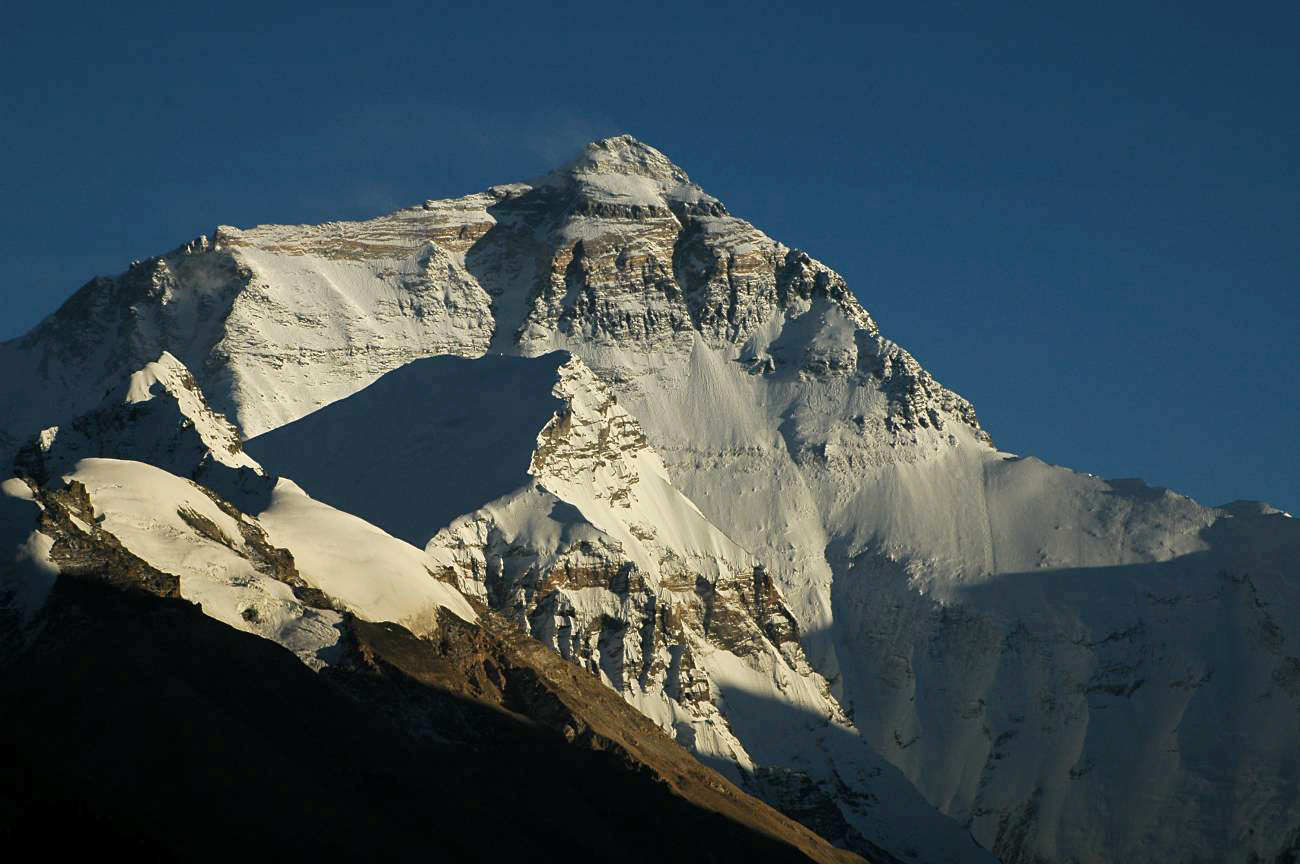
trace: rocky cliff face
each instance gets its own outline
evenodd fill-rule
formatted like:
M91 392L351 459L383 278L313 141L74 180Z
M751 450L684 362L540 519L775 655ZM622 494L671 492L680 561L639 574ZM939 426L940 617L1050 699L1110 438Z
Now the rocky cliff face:
M938 827L888 828L881 813L914 791L1006 860L1269 859L1290 854L1300 822L1295 759L1296 537L1291 518L1251 507L1212 508L1136 482L1106 481L996 451L969 406L884 335L836 273L733 216L655 149L624 136L592 143L573 163L537 181L411 208L367 222L229 229L86 287L28 337L0 346L0 413L11 452L31 435L90 411L119 379L168 350L239 429L266 470L295 477L317 501L358 515L425 551L437 571L596 675L684 742L775 802L842 833L936 860Z

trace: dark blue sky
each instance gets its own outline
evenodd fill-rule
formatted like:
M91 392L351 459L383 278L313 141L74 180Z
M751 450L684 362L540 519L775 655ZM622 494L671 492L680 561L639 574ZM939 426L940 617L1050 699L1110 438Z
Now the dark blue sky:
M564 160L588 139L625 130L662 149L735 213L840 270L890 336L909 348L939 379L970 398L1000 446L1106 476L1141 476L1212 503L1253 496L1300 512L1300 3L874 4L639 3L397 4L230 4L8 4L0 37L0 261L0 339L24 332L93 274L118 272L131 260L164 251L216 225L365 217L431 197L453 196L533 175Z

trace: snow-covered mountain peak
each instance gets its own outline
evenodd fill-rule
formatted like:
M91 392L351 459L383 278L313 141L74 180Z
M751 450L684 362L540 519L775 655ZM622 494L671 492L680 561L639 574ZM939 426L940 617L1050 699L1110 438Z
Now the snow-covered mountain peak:
M568 209L576 215L634 215L638 217L684 217L687 212L705 212L715 215L726 215L726 210L721 203L691 182L687 174L658 150L627 134L593 141L570 163L542 178L537 185L544 189L556 189L569 198Z
M623 134L594 141L586 145L578 156L560 171L573 175L606 175L617 174L638 176L666 184L689 184L690 180L685 171L673 163L659 150L627 134Z
M244 451L238 429L223 415L211 408L196 379L181 361L165 350L157 360L149 363L129 376L122 389L105 399L105 407L110 408L116 403L126 406L137 416L132 421L140 426L145 403L155 403L155 411L179 416L176 432L183 434L191 431L208 450L204 457L230 468L249 469L258 474L262 473L261 466ZM141 442L149 436L137 430L133 439Z
M309 494L404 540L411 585L423 585L425 563L606 681L706 758L727 760L769 799L798 810L818 796L864 835L899 838L866 803L879 787L856 749L868 743L946 814L1007 860L1212 859L1247 847L1268 858L1298 845L1294 721L1298 708L1294 521L1251 504L1209 509L1168 491L1088 476L994 450L968 402L939 384L908 351L887 339L838 273L729 213L658 151L623 135L591 144L572 164L533 184L515 183L358 222L228 228L86 286L28 336L0 346L0 454L34 438L38 452L138 457L188 477L207 452L235 454L236 435L191 398L185 367L266 468L295 478ZM1239 710L1232 733L1260 771L1238 777L1217 742L1226 704ZM318 518L282 480L283 521L260 514L271 536ZM1254 841L1202 816L1237 809L1232 826L1252 825ZM115 432L140 411L168 421ZM1271 795L1263 810L1239 802Z
M877 368L879 387L918 419L955 408L961 422L975 424L971 408L937 385L906 353L881 338L874 322L840 276L804 252L788 248L730 213L660 152L626 135L591 143L575 161L537 185L512 184L456 199L432 201L366 221L219 229L158 258L138 263L119 277L95 279L30 335L0 347L0 357L18 372L0 385L0 447L92 409L107 389L166 350L192 370L215 407L235 421L245 438L273 429L351 393L410 360L442 353L477 357L488 351L533 356L564 348L582 356L602 379L630 383L616 368L664 353L686 359L699 341L727 353L754 341L826 343L810 321L824 317L818 304L835 306L842 320L833 338L862 359L861 371ZM27 377L41 385L32 398Z

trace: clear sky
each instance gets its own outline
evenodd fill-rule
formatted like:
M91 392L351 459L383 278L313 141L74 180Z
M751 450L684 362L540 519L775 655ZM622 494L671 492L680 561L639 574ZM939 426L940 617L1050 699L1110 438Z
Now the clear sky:
M163 252L217 225L355 218L533 176L569 158L585 140L626 131L661 149L734 212L841 271L888 335L908 348L942 381L971 399L1000 447L1110 477L1140 476L1211 503L1258 497L1300 514L1300 3L684 3L624 3L242 3L6 4L0 43L0 339L22 334L93 274L120 272L130 260Z

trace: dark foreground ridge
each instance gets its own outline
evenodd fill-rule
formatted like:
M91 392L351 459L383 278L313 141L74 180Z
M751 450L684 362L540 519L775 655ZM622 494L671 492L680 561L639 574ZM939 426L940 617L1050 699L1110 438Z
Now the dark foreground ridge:
M593 705L591 723L574 715L565 701L594 685L577 669L567 693L500 637L450 616L442 640L420 640L396 625L348 621L346 660L316 675L283 647L216 622L185 601L66 575L56 584L37 639L0 669L0 737L6 769L0 777L0 829L7 850L146 854L152 859L243 860L285 856L285 860L394 860L402 856L461 861L542 860L557 856L609 860L774 861L855 860L735 789L662 736L624 746L621 711L610 702Z

